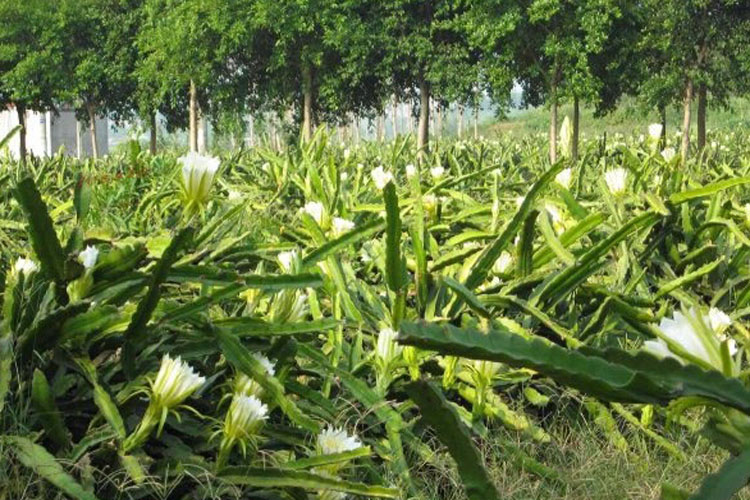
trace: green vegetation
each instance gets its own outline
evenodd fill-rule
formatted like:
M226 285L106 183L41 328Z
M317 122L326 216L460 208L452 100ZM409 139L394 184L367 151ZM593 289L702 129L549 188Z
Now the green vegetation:
M372 498L481 500L547 498L723 500L750 497L750 389L747 349L750 338L750 139L748 118L750 11L742 0L488 0L463 3L443 0L26 0L0 0L0 102L20 123L0 143L0 499L315 499ZM94 145L91 158L27 155L28 113L70 107L96 144L96 116L151 131L147 153L135 138L105 156ZM455 138L443 133L443 115L453 108L474 115L474 139L460 120ZM477 129L481 101L514 118ZM169 131L188 130L187 154L172 134L157 153L159 122ZM360 140L361 120L377 125L377 141ZM522 88L521 104L533 108L510 113L512 89ZM218 133L212 147L203 136L208 121ZM397 109L409 109L406 126L398 127Z

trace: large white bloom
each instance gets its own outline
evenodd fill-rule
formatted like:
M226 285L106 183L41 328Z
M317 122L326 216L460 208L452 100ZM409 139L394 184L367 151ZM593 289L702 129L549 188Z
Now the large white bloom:
M438 166L434 167L430 169L430 174L434 180L438 180L442 178L445 173L445 171L444 167L438 165Z
M281 252L277 255L277 259L283 271L287 273L291 273L298 258L298 252L295 250L290 250Z
M338 217L335 217L332 222L332 230L335 236L339 236L352 230L355 228L355 224L350 220Z
M318 224L318 225L322 225L324 219L325 213L325 208L321 202L312 201L305 204L302 210L313 218Z
M376 354L385 365L389 364L401 354L403 347L394 341L398 333L390 328L385 328L379 331L377 341Z
M203 203L207 198L215 176L220 164L220 159L208 156L201 155L195 152L191 152L186 155L181 157L177 160L182 166L182 178L183 188L187 199L192 202L199 203Z
M362 443L356 435L349 435L344 428L328 427L320 433L317 438L317 449L319 454L326 455L341 453L355 450L361 447Z
M503 251L493 265L493 271L498 274L502 274L509 270L513 263L513 258L511 254L507 251Z
M712 329L718 334L722 334L732 323L731 318L725 313L719 309L715 307L711 307L708 312L709 323Z
M86 269L90 269L95 266L98 258L99 252L97 248L93 246L89 245L84 250L80 252L78 257L80 261Z
M672 160L676 155L676 150L672 147L668 147L663 150L662 150L661 154L664 160L668 163L672 161Z
M258 382L241 371L235 377L233 385L234 393L249 396L254 396L260 399L263 395L263 388ZM252 355L263 367L266 373L272 376L275 376L275 365L270 359L263 355L258 353L252 353Z
M371 177L377 189L381 190L385 188L388 183L393 181L393 174L389 171L385 170L382 166L379 166L371 171Z
M268 414L268 407L254 396L248 396L239 394L235 394L232 399L231 403L224 422L224 433L230 441L243 441L248 439L258 432L266 419Z
M173 359L166 353L162 358L160 368L155 379L151 385L154 400L161 408L172 408L180 404L187 398L205 382L205 378L197 374L187 363L183 362L179 356Z
M566 189L569 189L572 181L572 168L566 168L558 173L555 178L555 182Z
M660 139L663 131L663 127L661 123L653 123L648 126L648 133L650 138L656 140Z
M569 117L566 115L562 123L559 136L562 156L565 157L570 158L572 154L572 149L573 129L570 122Z
M417 174L417 170L414 164L409 164L405 167L407 179L408 178L412 178Z
M658 328L660 335L658 339L645 342L643 348L647 351L659 357L673 357L683 362L693 358L720 371L725 372L721 354L722 344L726 343L730 355L734 355L737 351L737 347L734 341L721 334L731 321L724 313L717 309L711 314L701 314L694 308L685 314L676 310L672 319L666 317L662 319Z
M625 192L626 187L628 172L625 168L616 168L605 173L605 181L610 192L614 195L619 195Z
M38 266L33 260L26 258L18 258L15 263L13 267L14 272L17 274L23 273L26 277L27 276L34 272L38 270Z

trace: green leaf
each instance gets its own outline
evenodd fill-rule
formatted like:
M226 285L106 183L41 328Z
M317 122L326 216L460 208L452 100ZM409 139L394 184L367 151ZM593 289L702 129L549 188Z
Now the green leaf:
M124 334L125 340L122 353L123 368L130 377L135 373L135 357L140 345L140 341L145 335L146 326L156 308L161 296L161 285L166 279L171 266L177 261L182 250L189 246L192 240L194 232L193 227L186 227L179 231L170 243L151 273L147 292L138 305Z
M747 449L740 454L726 461L718 471L706 477L702 483L700 489L695 493L689 497L689 500L730 500L740 490L746 486L750 480L750 449Z
M671 358L659 359L642 351L634 355L618 349L599 351L589 348L578 350L565 349L540 338L528 339L506 331L492 330L486 334L470 328L460 329L451 325L442 325L421 322L402 324L398 342L447 354L506 363L511 366L529 368L599 399L621 402L666 404L680 396L702 396L750 413L750 390L746 389L738 379L730 379L715 371L706 371L692 365L683 365Z
M490 479L479 452L472 442L468 428L464 425L459 416L445 398L441 391L431 383L421 380L410 383L406 388L407 394L421 408L421 417L435 430L438 437L455 461L469 500L499 500L500 496L496 488Z
M8 444L17 458L21 463L52 484L67 495L78 500L98 500L95 495L84 490L82 486L71 476L66 472L53 456L43 447L24 437L23 436L0 436L0 440Z
M348 232L333 240L327 242L306 255L302 260L302 265L306 268L314 265L319 262L349 246L382 230L386 225L385 221L381 220L374 220L366 224L356 228Z
M232 366L258 382L264 390L279 406L282 410L293 422L310 431L315 433L319 432L319 423L302 413L292 400L286 397L282 384L274 377L268 374L259 361L253 357L235 336L221 328L214 328L213 331L218 341L221 351Z
M571 292L590 275L598 269L598 261L603 257L614 247L634 232L649 227L657 222L662 217L657 214L648 212L632 219L608 237L597 244L583 255L575 265L566 268L549 281L539 295L538 301L546 303L551 300L551 305L557 304Z
M13 191L14 195L23 209L29 224L29 232L33 249L41 264L42 270L53 280L59 283L63 282L65 278L65 256L60 242L54 229L52 220L36 186L31 178L27 177L19 182Z
M215 322L217 326L230 329L231 333L239 337L260 337L283 336L290 336L320 332L330 330L339 326L340 322L332 318L327 318L305 322L295 322L273 323L250 317L238 317L219 320Z
M474 293L469 290L459 282L448 276L442 276L441 279L442 283L463 299L469 306L472 309L482 316L489 318L490 316L490 312Z
M559 162L542 175L533 185L525 197L523 202L511 220L500 235L496 238L492 244L483 251L473 270L464 283L466 287L472 290L485 280L494 263L509 243L513 240L521 225L531 211L536 197L554 178L564 167L564 162Z
M225 467L218 476L229 484L245 485L262 488L278 488L282 487L299 488L310 490L331 490L369 497L384 498L400 498L400 490L378 486L369 486L365 484L352 482L321 475L306 471L265 468L233 467Z
M383 193L386 211L386 281L388 286L392 291L396 292L400 290L404 283L404 270L403 270L400 250L401 232L401 221L399 212L398 199L393 182L389 182L384 188Z
M750 183L750 177L739 177L737 178L729 179L710 184L706 186L673 194L670 196L669 200L674 206L688 201L713 195L723 190L740 185Z
M357 458L371 455L371 449L367 445L353 450L333 454L321 455L317 455L300 459L286 463L284 468L296 470L312 468L348 462Z
M676 279L670 281L661 286L656 293L655 298L660 298L685 285L697 280L713 271L716 267L724 261L724 256L692 272L686 274Z
M581 238L595 229L604 222L605 218L604 214L600 213L596 213L590 215L581 221L576 225L565 231L559 238L560 244L566 249ZM555 255L549 245L545 244L534 253L533 262L534 270L544 265L553 259Z
M74 206L76 211L77 219L79 223L84 219L88 213L90 207L92 192L89 184L85 176L79 173L77 177L74 193Z
M39 369L35 369L33 374L32 383L32 403L39 417L42 425L50 438L60 448L68 448L71 444L71 438L62 416L55 403L46 377Z

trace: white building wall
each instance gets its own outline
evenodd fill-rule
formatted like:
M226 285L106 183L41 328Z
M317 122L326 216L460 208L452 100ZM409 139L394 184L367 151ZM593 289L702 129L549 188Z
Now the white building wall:
M35 112L27 112L26 118L27 126L27 149L29 153L39 157L46 156L52 156L60 152L69 156L76 156L78 151L77 127L75 113L68 109L61 109L57 114L50 112L39 113ZM101 156L108 153L108 122L106 118L101 117L96 120L98 154ZM6 136L18 123L17 114L15 109L0 111L0 139ZM92 155L91 140L88 126L81 124L80 143L82 157L88 157ZM20 137L17 133L9 142L7 147L12 157L17 158L20 150Z

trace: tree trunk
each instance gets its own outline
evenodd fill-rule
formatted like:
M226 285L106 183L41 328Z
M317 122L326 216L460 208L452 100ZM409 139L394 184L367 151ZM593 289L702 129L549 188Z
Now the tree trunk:
M457 108L457 135L460 140L463 134L464 118L464 108L463 104L459 104Z
M197 142L198 134L198 126L197 119L198 121L197 102L197 89L193 80L190 81L189 108L189 152L197 152L198 146Z
M479 114L479 106L478 99L476 103L475 101L474 112L474 138L475 140L479 138L478 130Z
M443 133L443 110L439 103L438 102L436 109L436 124L437 135L438 137L442 137Z
M395 93L393 96L392 126L392 137L395 139L398 135L398 98Z
M382 111L384 112L378 115L376 129L377 139L380 143L385 141L385 110Z
M429 84L424 76L421 76L419 84L420 96L420 111L417 138L417 145L418 153L421 157L429 151L429 131L430 109L430 89Z
M76 155L77 159L81 159L83 154L82 149L82 132L81 123L76 117Z
M555 88L554 85L551 93L550 114L549 143L549 156L551 164L555 163L557 159L557 101L555 93Z
M578 97L574 97L573 122L573 134L571 148L571 155L573 164L577 163L578 159L579 151L579 141L580 119L580 106Z
M681 148L680 153L683 167L686 163L689 155L690 139L691 111L691 107L693 96L693 84L692 79L688 78L685 89L683 108L683 124Z
M25 164L26 157L27 153L27 137L26 114L26 110L25 106L21 105L16 105L17 116L18 118L18 122L21 127L19 131L19 159L21 164Z
M313 82L312 69L309 65L305 65L303 69L303 114L302 137L304 142L308 142L312 139L313 127L313 119L312 115L313 111Z
M95 106L91 103L87 103L86 107L87 109L89 121L89 127L91 143L91 149L93 159L98 159L98 146L97 142L96 119L96 111Z
M197 139L196 139L198 154L205 154L208 145L207 142L207 125L203 114L199 106L197 112L198 116L197 127Z
M157 123L156 114L157 113L153 112L150 117L150 135L149 150L151 155L156 155L157 147Z
M697 148L699 153L703 152L706 142L706 119L707 97L707 89L705 84L700 84L698 91L697 120Z
M666 131L667 127L666 110L666 106L662 105L659 109L662 128L661 136L660 141L660 149L664 149L666 146L666 136L667 132Z

